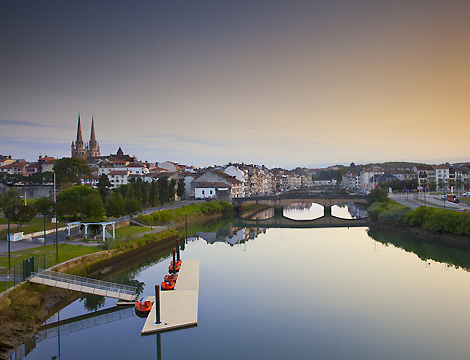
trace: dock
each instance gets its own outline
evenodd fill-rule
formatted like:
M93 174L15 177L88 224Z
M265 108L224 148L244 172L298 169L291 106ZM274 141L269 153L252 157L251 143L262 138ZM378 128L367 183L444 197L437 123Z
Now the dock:
M198 309L199 278L200 264L200 259L183 259L174 290L160 291L160 316L161 322L156 325L156 307L154 303L142 330L142 334L146 334L159 332L197 325ZM154 302L155 298L153 296L146 299Z
M88 278L45 270L40 268L37 272L32 272L30 277L26 280L30 282L70 290L91 294L114 298L126 301L137 301L136 286L131 286L114 283Z

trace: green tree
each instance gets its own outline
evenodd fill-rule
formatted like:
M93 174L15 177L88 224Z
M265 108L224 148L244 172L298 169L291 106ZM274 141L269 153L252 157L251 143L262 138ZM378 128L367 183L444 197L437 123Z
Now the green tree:
M75 218L77 217L79 212L80 212L80 207L78 203L67 200L62 200L64 201L57 202L56 205L58 216L63 217L68 221L70 217L71 218Z
M436 181L434 179L430 179L432 180L429 180L428 185L430 191L435 191L436 187Z
M34 206L39 214L42 214L44 219L44 228L43 226L44 234L44 239L46 239L46 218L50 219L55 212L56 206L55 208L54 203L51 199L44 197L39 199L38 199ZM46 244L46 240L44 240L44 244Z
M446 192L446 181L444 179L440 178L438 181L438 185L440 189L442 189L443 192Z
M349 171L345 169L346 168L336 169L334 175L336 180L338 184L342 182L343 175L347 174L348 172Z
M376 188L369 193L368 197L368 201L369 205L374 204L372 203L377 202L381 203L387 200L388 198L388 194L386 190L381 188Z
M32 206L20 204L16 208L10 215L10 217L16 224L18 230L25 223L30 221L35 217L36 213L36 209Z
M177 196L181 198L185 195L185 192L184 179L182 178L178 180L177 195Z
M19 193L16 189L12 188L5 193L1 196L0 200L0 204L3 212L6 217L10 221L16 222L19 210L22 205L22 201L20 197ZM17 222L18 229L19 227Z
M141 208L140 207L140 202L135 198L131 198L129 199L125 199L124 204L124 211L129 217L133 218L133 216L139 212Z
M54 171L56 174L56 180L57 184L61 185L68 184L80 184L80 179L85 176L90 176L92 172L84 160L75 157L69 158L65 157L58 160L54 166Z
M2 195L0 199L0 203L2 210L6 217L8 211L12 211L22 204L22 201L20 197L19 193L16 189L12 188Z
M160 203L163 204L164 202L168 202L170 198L169 186L168 181L168 177L166 176L162 176L157 180L158 186L158 191Z
M84 197L81 202L81 211L86 220L100 221L103 219L104 213L104 208L102 199L98 192L94 192L96 193L91 193Z
M156 181L152 181L151 185L150 183L149 197L149 201L152 207L156 205L159 199L158 196L158 184Z
M103 173L100 177L97 186L97 188L103 201L104 202L108 196L109 192L109 190L112 185L107 175Z
M169 199L172 203L175 200L175 196L177 188L177 183L176 179L172 178L170 181L169 186Z
M107 216L114 218L118 218L123 216L126 214L124 210L124 203L125 201L123 196L121 192L115 192L108 200L106 204L106 212Z

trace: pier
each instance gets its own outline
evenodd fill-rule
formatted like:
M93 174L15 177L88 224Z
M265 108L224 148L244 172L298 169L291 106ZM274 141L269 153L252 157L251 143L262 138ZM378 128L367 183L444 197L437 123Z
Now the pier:
M198 309L199 278L200 264L200 259L184 259L182 262L174 290L160 291L160 323L156 324L156 312L155 297L147 297L147 300L153 301L154 303L142 330L142 334L146 334L159 332L197 325Z

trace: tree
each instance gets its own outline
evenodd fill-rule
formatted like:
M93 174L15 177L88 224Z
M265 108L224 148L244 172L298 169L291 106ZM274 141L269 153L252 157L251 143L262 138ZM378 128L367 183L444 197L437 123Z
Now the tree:
M80 179L85 176L90 176L92 172L84 160L75 157L69 158L65 157L58 160L54 166L54 171L56 174L56 180L57 184L61 185L68 184L80 184Z
M109 217L118 218L123 216L126 214L124 210L124 203L125 201L123 195L119 192L115 192L108 200L106 204L106 213Z
M50 216L54 214L55 209L54 208L54 203L51 199L45 197L38 199L34 206L36 209L38 213L43 215L46 217L52 217Z
M445 187L446 189L446 181L444 179L440 178L438 181L438 185L441 190L442 188L443 193L444 192L446 191Z
M373 204L375 202L383 202L387 200L388 196L388 194L386 190L381 188L376 188L369 193L368 197L368 201L369 205Z
M181 198L185 195L185 192L184 179L182 178L178 180L177 195L177 196Z
M70 217L74 218L77 217L79 212L80 212L80 208L78 203L67 200L62 200L64 201L57 202L56 205L57 212L58 216L65 217L67 221Z
M129 217L134 218L132 217L140 211L140 205L139 201L135 198L131 198L129 199L125 199L124 204L124 211Z
M82 199L81 206L81 211L85 218L91 220L97 221L101 221L104 215L104 209L103 202L98 192L94 192L96 193L91 193L86 196Z
M169 201L170 197L168 182L168 177L166 176L162 176L157 180L158 186L158 191L160 203L162 204Z
M12 211L22 204L22 201L20 197L19 193L16 189L12 188L5 193L1 196L0 200L1 200L0 204L3 212L8 217L7 213Z
M38 199L34 206L39 214L42 214L44 218L44 244L46 244L46 218L51 218L54 213L56 208L54 203L51 199L44 197L39 199Z
M348 173L348 171L346 169L343 168L335 170L335 174L334 175L336 180L338 184L341 183L343 176L344 175Z
M159 199L158 196L158 183L155 181L154 181L150 184L149 197L149 201L152 207L155 206Z
M11 212L10 216L12 220L16 223L18 230L25 223L30 221L35 217L36 213L36 209L32 206L27 205L23 205L21 204L16 207L15 211Z
M436 188L436 181L434 179L430 179L432 180L429 180L428 186L430 191L434 191Z
M172 203L175 199L176 190L177 184L176 179L172 178L170 181L169 186L169 198Z
M97 186L98 190L103 201L103 203L106 199L109 193L109 189L112 185L107 175L103 173L100 177Z

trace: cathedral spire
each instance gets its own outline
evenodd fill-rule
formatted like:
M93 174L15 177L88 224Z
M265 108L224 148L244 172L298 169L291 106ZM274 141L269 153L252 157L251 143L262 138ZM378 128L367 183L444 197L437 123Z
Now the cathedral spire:
M90 139L90 146L94 145L96 142L94 126L94 117L92 116L91 132Z
M80 114L78 115L78 119L77 136L76 143L79 144L83 144L81 128Z

